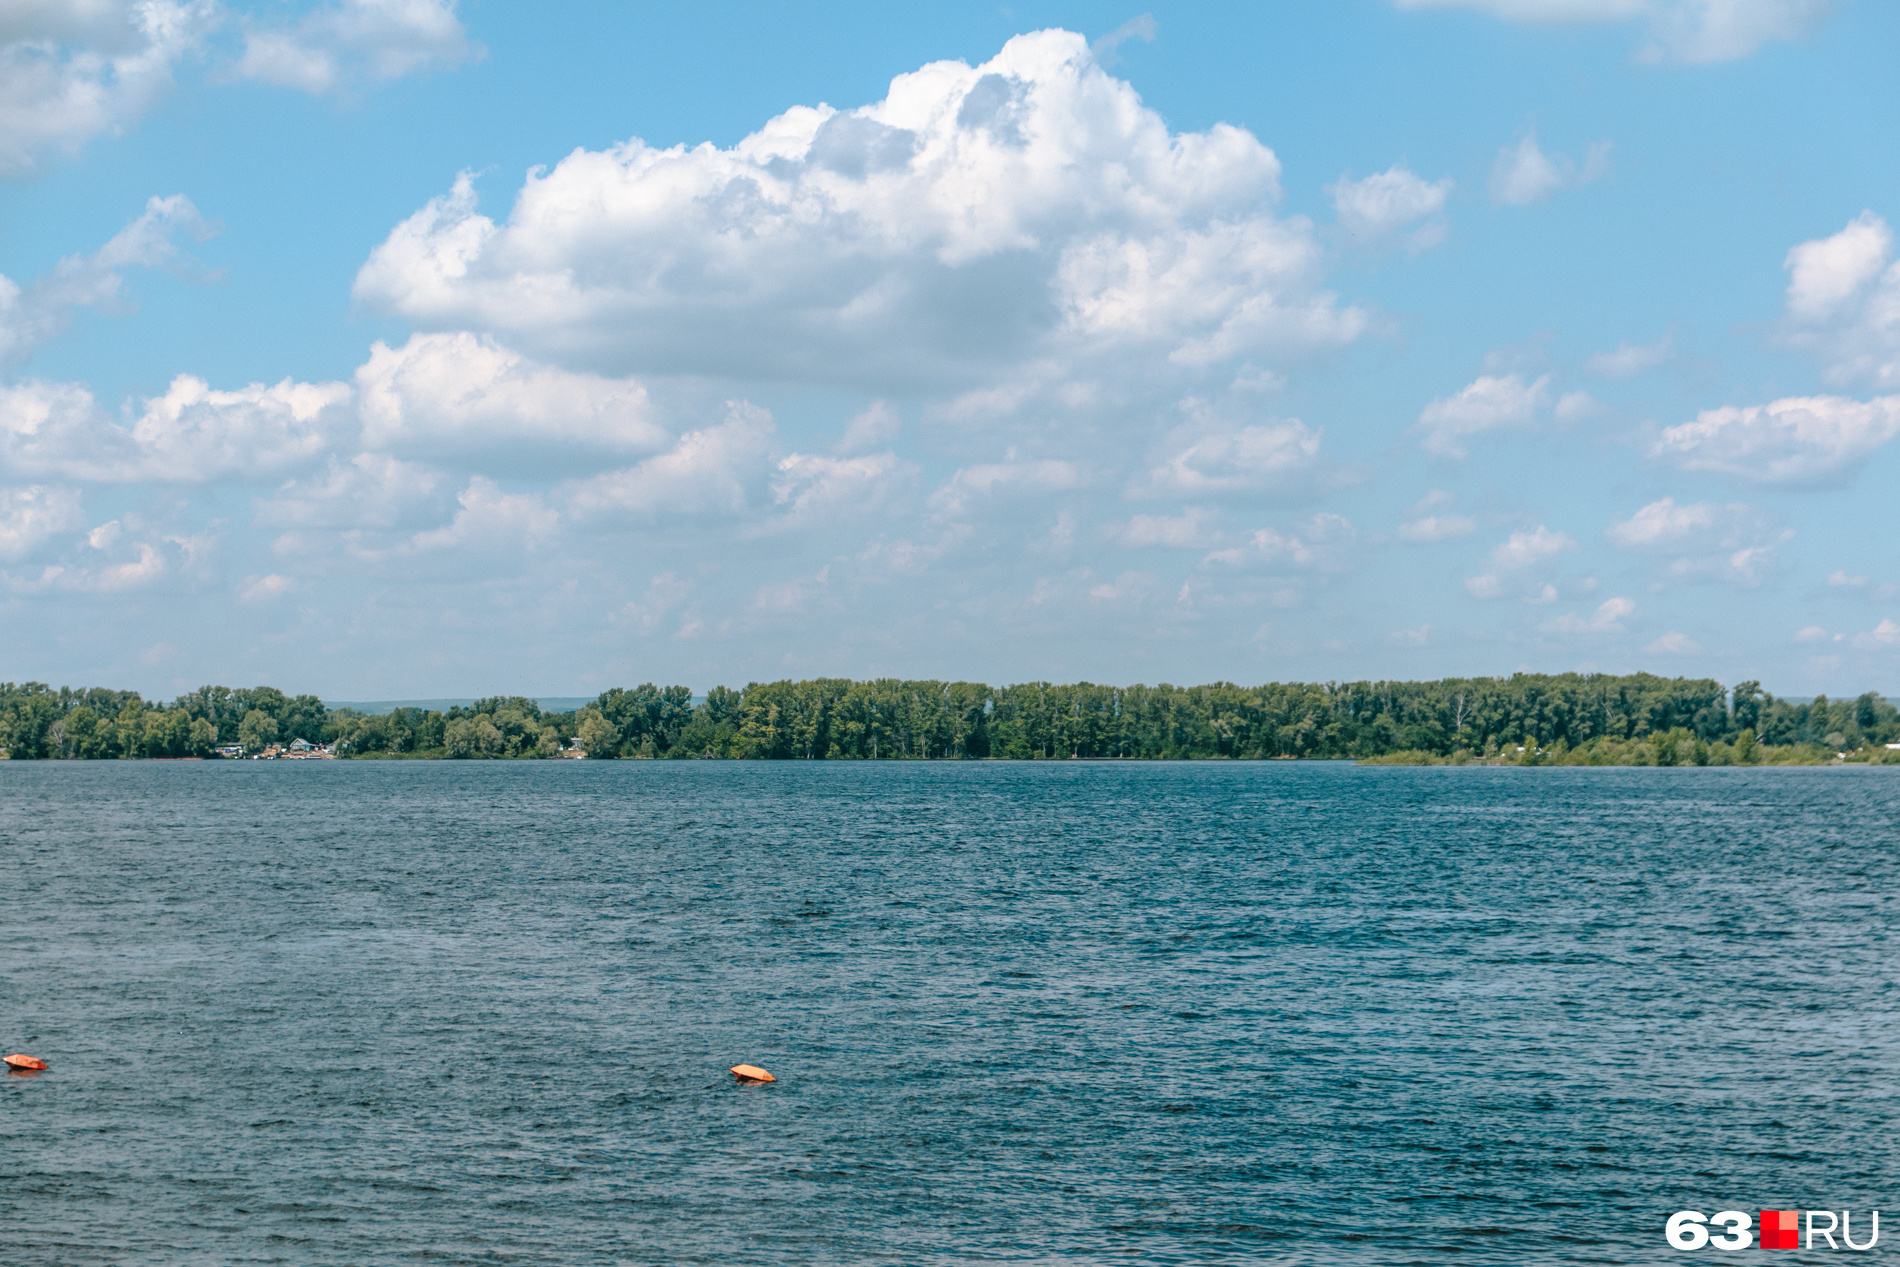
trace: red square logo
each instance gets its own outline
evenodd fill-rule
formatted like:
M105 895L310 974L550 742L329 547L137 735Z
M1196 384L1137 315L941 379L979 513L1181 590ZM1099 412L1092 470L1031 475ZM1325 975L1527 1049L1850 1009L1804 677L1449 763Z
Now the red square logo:
M1799 1210L1761 1210L1760 1215L1760 1244L1762 1248L1798 1248Z

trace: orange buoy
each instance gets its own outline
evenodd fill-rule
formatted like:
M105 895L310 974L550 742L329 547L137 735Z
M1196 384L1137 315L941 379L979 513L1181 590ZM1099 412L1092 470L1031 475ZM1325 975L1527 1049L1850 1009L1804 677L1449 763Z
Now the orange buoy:
M47 1063L34 1057L16 1053L4 1057L4 1063L12 1069L38 1071L48 1069Z
M762 1067L746 1064L742 1064L731 1067L730 1071L743 1083L768 1083L775 1082L776 1078Z

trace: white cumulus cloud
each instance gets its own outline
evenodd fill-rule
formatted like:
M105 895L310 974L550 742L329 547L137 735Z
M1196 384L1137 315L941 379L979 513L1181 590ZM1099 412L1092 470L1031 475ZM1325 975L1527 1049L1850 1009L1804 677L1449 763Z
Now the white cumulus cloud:
M449 525L415 534L409 545L415 551L474 548L487 555L536 548L553 536L559 516L537 495L504 492L493 479L478 475L471 478L467 487L458 496L459 508Z
M1551 530L1541 524L1532 529L1514 532L1490 553L1491 571L1467 578L1465 590L1474 597L1485 599L1502 596L1515 575L1532 569L1576 548L1576 541L1566 532ZM1535 601L1548 601L1555 593L1547 583L1537 583L1526 594Z
M1700 654L1703 650L1702 646L1689 636L1678 631L1669 631L1650 642L1643 648L1644 654L1679 655Z
M1336 514L1323 512L1315 515L1302 527L1285 533L1269 528L1257 529L1241 545L1211 552L1201 561L1204 568L1229 568L1271 572L1299 569L1336 570L1344 566L1357 538L1356 530L1348 520Z
M84 523L79 491L69 487L31 485L22 487L0 488L0 559L16 561L29 556L58 535L75 530Z
M172 85L174 67L200 44L219 14L212 0L184 3L169 0L73 0L69 2L14 0L0 8L0 176L17 178L37 174L55 157L72 156L92 137L122 131L151 109Z
M1534 132L1528 132L1515 143L1502 148L1493 167L1488 188L1493 201L1522 207L1544 201L1557 192L1592 182L1608 174L1611 145L1606 141L1589 146L1581 165L1566 155L1548 156L1538 144Z
M396 228L360 269L354 293L369 309L401 315L425 328L490 332L536 356L618 372L682 372L879 387L885 383L991 387L1014 372L1064 377L1084 365L1145 380L1173 365L1185 371L1235 358L1295 356L1351 342L1368 320L1320 286L1320 250L1308 221L1274 216L1281 166L1271 150L1237 127L1174 135L1125 83L1103 73L1079 35L1051 30L1012 39L989 63L938 62L894 79L884 100L855 110L796 106L735 145L656 148L636 139L602 152L581 150L527 179L504 223L481 215L468 177Z
M1854 636L1852 642L1857 648L1869 650L1882 650L1900 648L1900 625L1891 619L1882 619L1874 629Z
M560 492L568 511L580 517L652 521L663 516L736 518L763 501L773 468L771 452L775 429L771 414L746 402L732 402L725 422L681 435L671 448L630 467L567 483Z
M1411 252L1426 249L1442 242L1449 231L1442 212L1454 182L1449 178L1426 182L1401 163L1357 181L1345 176L1325 190L1332 198L1340 227L1370 246L1398 240Z
M1673 497L1665 497L1640 508L1628 520L1614 521L1605 534L1614 545L1633 550L1680 550L1686 547L1735 545L1753 529L1759 517L1752 507L1742 504L1719 505L1711 503L1678 504Z
M1756 406L1729 406L1701 411L1694 421L1665 428L1650 449L1650 457L1681 469L1714 473L1746 483L1767 486L1808 486L1838 484L1846 480L1872 453L1900 433L1900 398L1900 394L1861 401L1835 396L1787 398Z
M381 454L364 453L343 462L332 456L324 470L300 480L287 481L256 505L256 519L262 525L284 528L355 532L393 528L421 520L442 509L446 501L445 478L436 470Z
M240 585L238 592L239 601L249 603L264 602L283 597L296 591L300 587L293 578L277 573L249 576Z
M567 371L533 362L485 337L458 333L417 335L395 350L378 341L355 377L364 448L438 460L456 453L508 458L512 467L543 465L573 455L653 452L671 439L655 419L646 389L638 381Z
M1481 376L1452 396L1434 400L1423 409L1414 431L1421 435L1421 446L1429 453L1462 459L1468 455L1468 443L1473 437L1492 431L1529 425L1548 404L1550 378L1547 374L1527 383L1520 374Z
M1135 496L1201 497L1255 493L1286 485L1310 473L1318 457L1322 433L1297 419L1238 426L1208 415L1174 429L1165 441L1160 460L1135 479L1128 490Z
M1598 634L1624 632L1623 620L1635 612L1636 608L1634 601L1624 597L1614 597L1603 602L1588 616L1568 613L1544 622L1539 627L1548 632L1582 634Z
M21 474L107 482L154 480L185 482L263 478L322 458L339 437L354 431L348 408L351 389L344 383L306 384L287 379L275 385L254 384L233 391L215 390L195 376L179 375L162 396L148 398L130 428L119 425L99 407L89 391L79 385L31 381L0 389L0 466Z
M1789 274L1785 322L1789 342L1820 357L1828 381L1838 384L1863 383L1890 388L1900 385L1900 261L1893 261L1893 234L1885 219L1865 210L1836 235L1796 245L1783 262Z
M867 514L880 510L893 492L916 476L916 467L887 452L846 457L793 453L778 461L771 483L772 505L789 520L807 522Z
M960 518L987 504L994 504L1001 500L1019 500L1074 489L1083 483L1083 473L1075 463L1060 459L1018 460L1013 457L1001 463L980 464L960 469L928 499L930 508L945 518Z
M1476 521L1470 515L1424 515L1402 523L1397 532L1401 539L1416 544L1432 544L1469 535L1476 530Z

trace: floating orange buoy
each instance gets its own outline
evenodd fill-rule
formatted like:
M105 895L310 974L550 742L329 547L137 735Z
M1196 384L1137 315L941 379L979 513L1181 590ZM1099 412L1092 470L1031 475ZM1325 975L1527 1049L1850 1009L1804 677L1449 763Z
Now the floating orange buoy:
M731 1067L730 1071L743 1083L766 1083L775 1082L776 1078L766 1070L757 1066L745 1064L741 1064Z
M45 1062L34 1057L21 1054L12 1054L4 1057L4 1063L12 1069L37 1071L44 1070L50 1067Z

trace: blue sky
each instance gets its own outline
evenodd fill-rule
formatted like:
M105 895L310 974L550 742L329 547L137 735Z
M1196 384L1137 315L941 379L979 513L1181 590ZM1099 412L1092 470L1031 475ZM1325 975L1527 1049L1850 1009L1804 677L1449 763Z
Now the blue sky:
M417 0L236 4L0 3L0 619L8 679L128 685L162 696L212 680L356 698L591 691L650 679L708 686L812 675L1240 682L1598 669L1756 679L1789 694L1900 689L1900 569L1891 522L1900 428L1899 8L1860 0L1409 0L1169 8L1044 3L911 14L881 6L538 6Z

